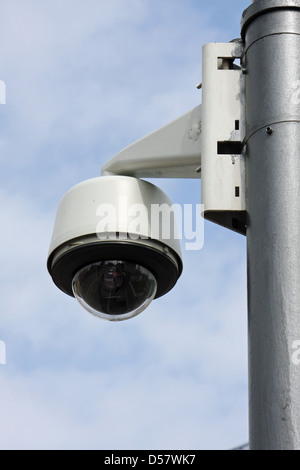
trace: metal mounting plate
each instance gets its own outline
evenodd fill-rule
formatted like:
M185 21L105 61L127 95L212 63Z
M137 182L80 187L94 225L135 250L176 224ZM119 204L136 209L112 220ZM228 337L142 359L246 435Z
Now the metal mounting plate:
M205 218L225 227L243 234L246 234L245 157L243 152L242 143L244 135L244 118L242 114L243 90L243 75L241 67L234 60L240 58L242 53L242 45L238 42L230 43L208 43L203 48L203 80L202 87L203 91L201 151L202 159L201 171L202 185L202 202L204 206L204 214Z

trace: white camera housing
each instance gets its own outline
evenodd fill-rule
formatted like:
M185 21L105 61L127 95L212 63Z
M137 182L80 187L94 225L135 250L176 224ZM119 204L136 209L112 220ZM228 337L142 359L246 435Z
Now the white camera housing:
M79 183L66 193L59 204L47 264L49 272L54 282L62 291L71 296L75 296L85 308L96 315L111 320L122 320L136 315L149 305L152 299L160 297L172 289L182 272L182 265L180 243L177 237L175 223L172 224L173 211L171 202L165 193L151 183L136 178L124 176L102 176ZM94 299L100 295L97 289L103 280L109 288L114 284L115 290L106 295L104 303ZM134 271L134 279L128 281L121 295L115 294L120 280L120 270L125 273L124 278L128 279L128 273ZM81 297L76 286L79 272L84 273L80 289L84 291ZM129 296L137 299L133 303L128 300ZM94 306L88 301L89 296ZM105 272L103 279L103 268Z

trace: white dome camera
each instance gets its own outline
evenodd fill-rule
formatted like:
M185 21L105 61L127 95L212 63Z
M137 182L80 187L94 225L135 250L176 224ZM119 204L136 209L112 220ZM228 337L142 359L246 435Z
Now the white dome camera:
M82 182L70 189L61 200L58 209L48 257L48 270L55 284L65 293L76 298L85 309L96 316L113 321L124 320L135 316L144 310L152 300L165 294L173 288L182 272L182 264L180 246L176 230L172 203L162 191L151 183L136 178L124 176L102 176Z

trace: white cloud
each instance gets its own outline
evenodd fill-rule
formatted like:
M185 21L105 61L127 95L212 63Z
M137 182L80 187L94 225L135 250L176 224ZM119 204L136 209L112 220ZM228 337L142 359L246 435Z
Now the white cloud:
M215 388L188 379L180 382L171 376L162 377L159 371L144 371L137 375L126 369L117 376L113 373L102 375L101 372L89 374L72 370L63 373L39 372L33 377L11 377L1 380L1 402L3 411L1 415L0 449L83 449L133 449L144 448L148 449L177 448L217 448L223 434L228 434L228 426L237 427L233 434L238 440L241 427L236 425L235 418L241 419L241 413L236 410L232 416L221 410L222 398ZM208 440L211 435L215 435L215 440Z

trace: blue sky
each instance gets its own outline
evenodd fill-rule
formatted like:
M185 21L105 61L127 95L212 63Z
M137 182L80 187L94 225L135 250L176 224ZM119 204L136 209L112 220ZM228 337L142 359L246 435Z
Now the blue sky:
M201 48L206 42L227 42L239 36L241 15L251 1L142 0L0 0L0 78L7 86L6 105L0 105L0 195L1 207L0 340L6 343L6 365L0 365L0 449L228 449L248 441L246 251L246 238L211 223L205 223L205 242L202 251L183 251L184 272L175 288L134 319L116 324L102 321L85 312L74 299L63 294L54 286L46 269L47 254L58 202L67 190L80 181L100 175L102 165L122 148L197 106L201 101L201 92L195 88L201 80ZM164 180L154 181L177 203L200 203L200 181Z

